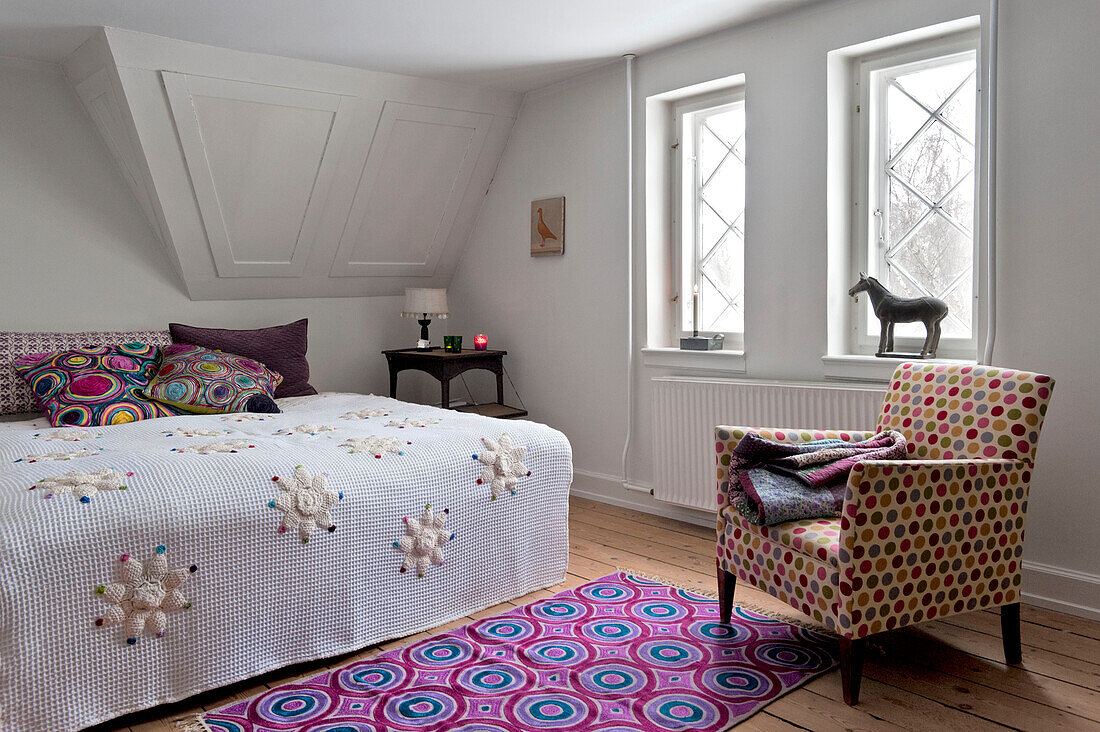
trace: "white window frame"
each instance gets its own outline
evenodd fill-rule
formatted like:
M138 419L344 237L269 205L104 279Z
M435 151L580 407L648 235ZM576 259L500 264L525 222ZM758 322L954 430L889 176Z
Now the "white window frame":
M886 78L879 76L876 84L872 77L875 72L903 66L906 73L944 63L947 58L975 54L977 67L975 96L974 171L971 183L974 187L974 206L972 226L974 241L972 277L973 304L971 337L966 339L942 337L936 357L974 360L984 336L987 303L983 296L982 283L986 243L979 224L985 207L981 197L983 144L982 135L982 92L980 32L974 29L935 39L909 44L866 56L855 65L857 110L852 116L852 135L855 166L853 170L853 218L849 282L857 282L860 271L880 278L879 258L871 259L871 250L877 246L872 240L885 222L874 215L876 210L888 210L888 177L880 172L883 167L887 132L887 119L877 108L886 93ZM864 292L857 303L848 299L848 348L853 355L870 355L876 353L879 336L868 332L869 299ZM923 337L899 337L895 337L895 350L918 352L923 343ZM878 175L877 186L873 186L873 171Z
M677 289L673 304L673 330L681 336L691 336L693 330L685 320L684 313L692 298L694 285L699 284L697 263L700 257L701 221L698 176L694 175L694 164L689 175L685 175L686 147L691 144L694 153L703 120L694 113L705 111L717 113L745 104L745 88L743 84L736 87L680 99L671 105L672 121L671 204L671 258L672 280ZM694 202L693 227L689 243L692 265L689 269L685 240L689 234L687 224L684 220L685 198ZM725 337L723 348L727 350L744 350L744 332L721 332ZM719 332L699 329L699 336L712 336ZM694 123L691 130L685 129L685 119L688 115ZM695 157L693 153L690 157L694 163Z

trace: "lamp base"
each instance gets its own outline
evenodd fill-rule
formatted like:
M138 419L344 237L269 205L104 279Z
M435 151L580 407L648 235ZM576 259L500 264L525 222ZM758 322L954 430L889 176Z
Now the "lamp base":
M421 327L420 338L417 343L417 349L422 350L430 350L429 332L428 327L431 321L425 313L423 318L417 320Z

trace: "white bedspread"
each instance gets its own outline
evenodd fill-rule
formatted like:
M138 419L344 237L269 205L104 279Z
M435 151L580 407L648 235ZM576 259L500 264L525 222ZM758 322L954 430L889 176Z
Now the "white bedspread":
M563 434L534 422L497 420L372 396L326 394L282 401L283 415L178 416L106 428L55 430L38 422L0 426L0 729L32 732L74 730L132 711L175 700L298 661L330 656L419 631L561 581L568 558L567 496L572 477L571 448ZM126 624L96 626L108 611L133 615L139 609L128 600L112 603L113 583L123 582L124 554L146 564L160 548L169 572L142 596L164 610L163 637L156 637L153 617L133 645ZM326 476L326 490L343 494L330 508L334 533L319 525L304 544L296 528L280 533L286 502L274 503L296 468ZM446 508L442 565L400 573L405 554L395 544L407 533L403 517L419 520L429 502L435 515ZM482 437L497 441L503 433L528 450L524 462L531 474L493 501L489 481L478 483L486 466L472 457L483 451ZM33 483L72 472L92 473L113 470L85 503L86 487ZM361 452L342 446L349 438L398 437L403 454ZM237 452L179 451L214 443L235 443ZM172 609L186 599L189 609Z

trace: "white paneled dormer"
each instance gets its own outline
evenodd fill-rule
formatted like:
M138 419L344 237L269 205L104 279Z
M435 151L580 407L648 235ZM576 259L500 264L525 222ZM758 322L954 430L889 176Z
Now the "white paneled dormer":
M166 243L167 239L149 174L141 154L134 127L124 100L116 69L102 66L75 85L75 90L105 143L125 181L138 202L143 213L162 243Z
M409 286L446 287L460 257L519 108L520 95L430 80L203 46L106 27L65 61L65 70L142 207L165 244L191 299L392 295Z
M219 277L302 276L316 234L333 175L350 123L348 113L341 114L342 95L165 72L162 78Z
M332 276L433 276L442 253L448 245L460 245L452 240L452 228L472 178L492 121L492 115L391 102L385 104L331 271Z

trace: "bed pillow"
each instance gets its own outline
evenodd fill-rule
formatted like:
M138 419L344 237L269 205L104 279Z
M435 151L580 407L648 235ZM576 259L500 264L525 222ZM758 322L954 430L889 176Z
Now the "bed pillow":
M159 370L145 390L146 397L188 412L201 413L222 413L243 412L276 413L280 411L273 400L273 393L282 379L281 375L252 359L195 345L176 343L164 348Z
M240 355L259 362L281 375L283 380L278 386L274 394L275 398L312 395L318 393L309 383L309 366L306 358L308 319L302 319L285 325L248 330L236 330L213 328L202 328L170 322L169 327L174 342L198 345L206 348Z
M13 362L23 356L39 353L54 353L89 346L99 346L138 342L151 346L168 346L172 341L169 331L135 331L131 332L0 332L0 414L14 414L39 411L38 406L33 393L22 378L14 371Z
M150 400L142 393L157 368L159 352L157 346L135 342L114 346L85 347L54 353L29 354L14 361L13 368L30 388L40 408L53 426L106 426L180 414L178 410Z

